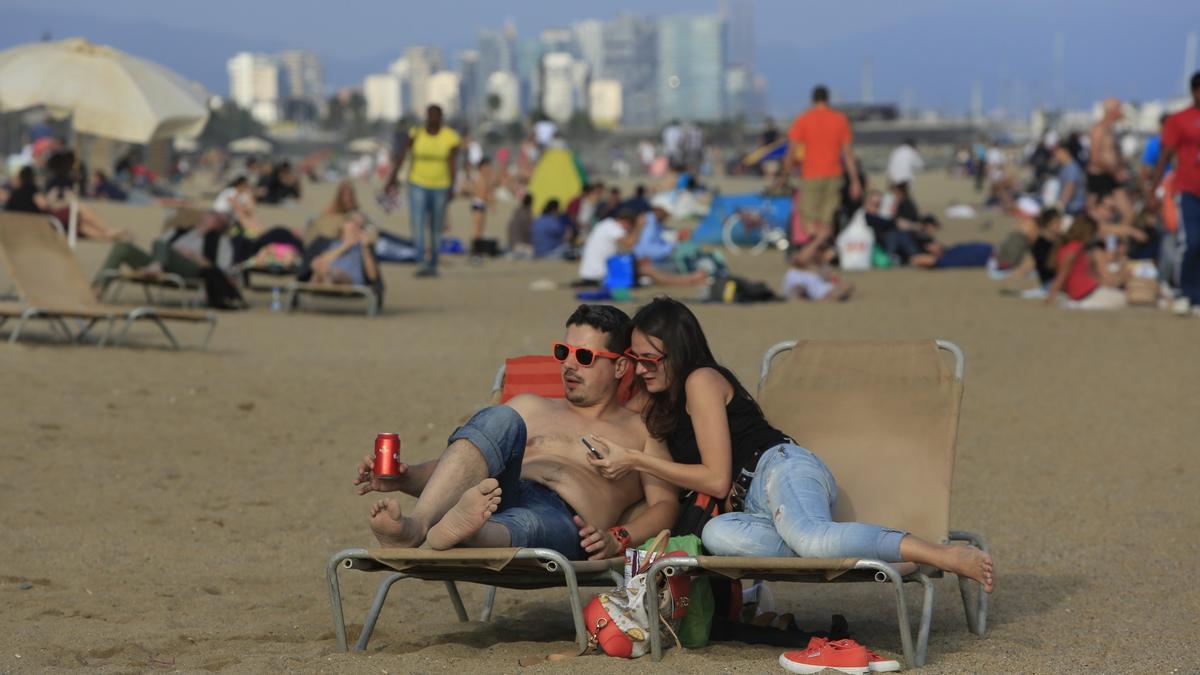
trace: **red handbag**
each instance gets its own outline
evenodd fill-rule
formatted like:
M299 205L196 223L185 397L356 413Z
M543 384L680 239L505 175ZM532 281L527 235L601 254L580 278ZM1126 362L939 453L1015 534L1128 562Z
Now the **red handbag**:
M660 612L660 619L674 637L673 625L686 614L690 577L683 574L672 575L658 588L650 589L646 587L646 574L652 563L664 557L689 555L683 551L664 552L669 538L669 531L663 530L646 550L626 549L625 582L609 592L594 596L584 608L583 614L591 645L608 655L624 658L634 658L649 652L649 619L645 607L646 592L655 592Z

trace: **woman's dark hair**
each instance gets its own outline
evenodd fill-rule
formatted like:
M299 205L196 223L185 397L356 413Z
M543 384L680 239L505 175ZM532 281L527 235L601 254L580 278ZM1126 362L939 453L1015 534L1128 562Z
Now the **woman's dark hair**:
M46 160L46 169L55 179L70 179L75 168L76 164L76 157L74 152L69 150L56 152Z
M657 297L637 311L632 320L632 328L661 341L665 357L661 363L668 376L669 385L666 391L649 395L649 402L642 413L648 429L655 438L663 439L673 432L686 408L685 382L690 374L700 368L713 368L722 374L732 386L736 397L742 397L758 405L730 370L717 363L697 318L687 306L669 297Z
M549 215L558 214L560 206L558 199L550 199L545 205L542 212L542 215Z
M236 188L249 183L248 178L244 175L237 175L231 182L227 184L226 188Z
M527 208L531 208L533 203L533 198L532 194L527 194L522 198L521 205L522 206Z
M629 347L629 340L631 331L629 316L623 311L611 305L589 304L580 304L565 322L565 327L577 325L586 325L607 334L605 346L607 350L620 354L625 352Z
M36 175L32 166L26 165L19 170L17 177L20 183L19 187L25 190L34 191L38 190Z

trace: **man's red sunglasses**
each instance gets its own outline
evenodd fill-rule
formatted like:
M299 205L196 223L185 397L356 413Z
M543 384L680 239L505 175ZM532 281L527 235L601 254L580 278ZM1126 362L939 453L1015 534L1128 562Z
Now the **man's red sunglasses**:
M591 348L575 346L560 342L554 342L552 353L555 359L560 362L564 362L573 354L580 366L587 367L591 367L595 362L595 358L607 358L615 360L621 358L621 355L612 352L596 350Z

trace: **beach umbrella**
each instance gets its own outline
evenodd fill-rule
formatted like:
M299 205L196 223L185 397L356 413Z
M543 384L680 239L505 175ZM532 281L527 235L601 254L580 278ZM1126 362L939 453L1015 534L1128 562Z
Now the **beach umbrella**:
M0 52L0 113L44 106L56 115L70 115L75 132L139 144L165 138L198 136L208 119L207 94L202 88L160 65L130 55L110 47L91 43L80 37L60 41L23 44Z
M228 146L229 151L239 154L263 154L271 152L272 146L270 142L264 139L253 136L247 136L231 142Z
M373 137L363 137L354 140L349 143L347 147L351 152L361 154L374 154L383 146L382 142Z

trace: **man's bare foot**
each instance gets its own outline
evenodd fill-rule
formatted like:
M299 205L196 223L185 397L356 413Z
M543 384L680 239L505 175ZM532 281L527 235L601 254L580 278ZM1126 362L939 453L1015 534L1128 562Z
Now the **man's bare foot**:
M501 501L501 491L498 481L493 478L487 478L465 492L457 503L429 531L425 541L435 550L443 550L451 548L478 532L496 511Z
M994 566L991 556L983 551L973 546L947 546L944 563L939 566L946 571L973 579L982 584L985 592L990 593L994 587Z
M408 518L403 517L401 511L399 503L392 499L380 499L371 508L370 526L378 541L385 546L406 548L419 546L422 542L423 538L419 525Z

